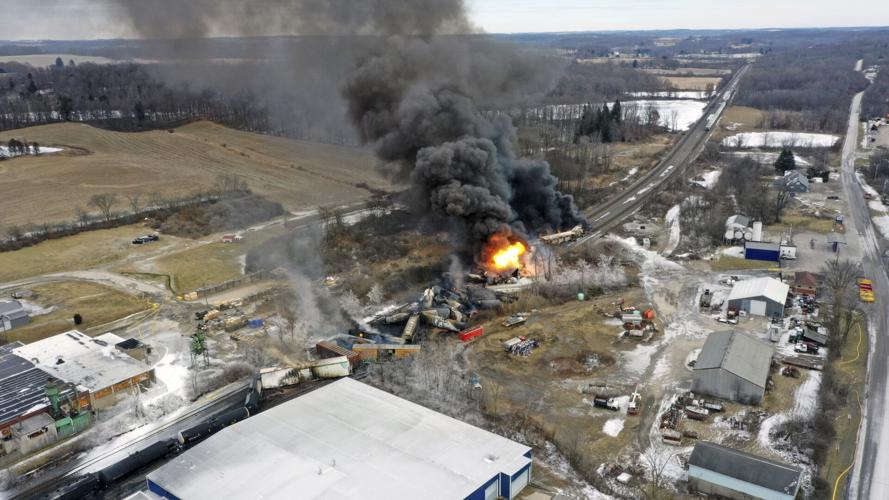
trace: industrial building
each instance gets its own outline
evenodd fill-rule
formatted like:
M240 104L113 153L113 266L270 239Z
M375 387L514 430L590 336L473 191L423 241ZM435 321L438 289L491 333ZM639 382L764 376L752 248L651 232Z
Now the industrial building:
M793 500L799 492L802 470L795 467L708 442L699 442L695 446L688 463L688 481L690 490L712 496L738 500L760 499L767 500Z
M512 499L530 482L532 448L449 417L349 378L344 378L226 428L147 475L148 489L155 494L172 499L224 498L305 499L465 499L492 500L498 498Z
M133 387L150 382L153 378L153 369L147 365L122 352L113 345L99 338L92 338L75 329L40 341L14 348L13 353L33 363L42 370L58 379L75 385L88 391L90 406L94 409L103 409L116 403L123 395L131 393Z
M694 374L693 391L747 404L760 404L765 394L773 352L772 346L746 333L726 331L710 333L694 365Z
M30 317L18 300L0 301L0 332L11 330L18 327L26 325L30 322Z
M772 317L776 316L783 317L785 306L790 288L787 284L772 278L764 277L737 282L733 287L728 298L728 308L743 311L751 315Z

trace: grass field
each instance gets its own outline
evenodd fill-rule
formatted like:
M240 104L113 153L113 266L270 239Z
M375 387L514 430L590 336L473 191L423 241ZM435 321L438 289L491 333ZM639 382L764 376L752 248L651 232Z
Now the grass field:
M299 210L321 205L346 204L367 198L370 192L356 185L363 183L380 190L392 187L377 171L375 158L370 150L293 140L237 131L208 122L197 122L177 129L172 133L165 131L130 133L111 132L82 124L54 124L10 131L0 133L0 144L12 138L65 148L63 152L35 157L24 157L0 162L0 192L15 195L0 197L0 225L74 220L76 207L87 208L90 195L111 192L119 195L117 210L127 209L126 195L139 193L145 201L153 193L181 195L211 187L220 174L236 174L242 176L254 192L281 203L289 210Z
M243 260L250 249L261 244L271 238L284 234L284 229L280 226L273 226L260 231L250 232L245 235L245 242L240 244L212 243L164 256L153 262L155 272L171 276L171 287L174 292L180 294L187 293L203 287L217 284L243 276ZM125 267L124 271L131 271Z
M60 239L46 241L34 246L11 252L0 253L0 283L13 281L33 276L63 271L82 270L119 260L128 256L143 255L164 245L178 244L184 240L168 236L163 236L160 244L137 246L132 245L131 241L134 237L145 233L146 229L140 225L131 225L112 229L93 231Z
M81 314L84 321L77 329L82 330L107 323L149 308L148 304L139 298L96 283L73 281L42 284L29 288L36 295L28 301L37 304L44 308L52 308L51 312L33 317L29 325L10 331L4 340L11 341L33 342L75 328L72 317L76 313Z
M845 498L845 480L849 473L848 467L853 461L857 442L856 438L861 418L862 400L865 396L864 392L864 382L866 377L868 340L867 335L867 326L864 320L860 319L857 325L853 326L842 348L842 356L833 366L836 384L849 387L848 399L835 420L834 427L836 434L834 441L835 445L830 448L824 465L821 469L821 475L832 488L836 487L834 498Z
M775 225L767 226L767 230L773 233L782 233L790 229L797 231L809 231L823 234L827 234L834 231L834 221L830 218L820 218L805 216L798 213L786 212L781 218L781 223Z
M678 90L707 90L711 85L715 88L722 79L719 77L702 77L667 76L661 77Z

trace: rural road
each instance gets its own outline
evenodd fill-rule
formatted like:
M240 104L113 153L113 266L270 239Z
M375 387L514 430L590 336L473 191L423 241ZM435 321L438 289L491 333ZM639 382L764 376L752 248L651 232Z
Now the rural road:
M685 171L686 167L695 161L703 149L711 133L706 126L708 119L715 114L722 113L727 106L720 106L724 102L728 103L732 98L740 80L751 66L747 65L737 72L729 83L716 95L712 99L703 116L677 142L655 168L634 182L619 195L585 211L584 215L588 218L590 229L586 236L569 245L569 247L577 246L603 235L605 231L642 207L645 202L659 191L672 177Z
M859 433L854 467L846 497L866 499L889 499L889 414L889 371L886 366L889 361L889 321L889 281L883 259L885 248L872 223L867 203L863 197L864 193L855 175L855 154L858 142L860 106L863 92L854 97L851 107L849 125L842 153L842 177L846 196L848 200L855 233L861 235L863 253L861 261L865 274L874 281L876 302L866 307L869 318L870 343L865 394L861 401L865 404Z

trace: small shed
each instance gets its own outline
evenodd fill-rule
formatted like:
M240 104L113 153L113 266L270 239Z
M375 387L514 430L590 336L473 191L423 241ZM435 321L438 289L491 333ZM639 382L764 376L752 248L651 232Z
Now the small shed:
M780 261L781 249L780 244L776 243L746 241L744 247L744 255L746 260L757 260L775 262Z
M0 331L7 331L22 326L26 325L30 322L30 318L20 302L16 300L4 301L0 303Z
M801 484L802 470L796 467L709 442L703 441L696 444L688 462L688 482L691 490L710 496L740 500L746 500L754 498L769 500L793 500L798 494Z
M752 315L773 317L778 316L783 317L785 305L789 292L789 285L773 278L764 277L737 282L728 296L728 307L747 312Z
M814 273L803 271L795 272L794 279L794 293L801 295L806 295L813 296L817 295L817 289L821 282L821 276Z
M693 391L747 404L760 404L765 393L772 358L774 351L772 346L748 334L738 332L726 331L710 333L695 363L694 372Z

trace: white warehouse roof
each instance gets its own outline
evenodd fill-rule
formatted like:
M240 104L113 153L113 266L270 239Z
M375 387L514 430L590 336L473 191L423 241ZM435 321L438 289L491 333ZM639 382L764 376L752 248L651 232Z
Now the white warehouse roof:
M34 363L42 370L61 380L79 385L95 392L149 371L150 367L116 349L114 345L98 338L94 339L76 330L72 330L64 333L13 349L15 354Z
M786 301L789 290L788 285L774 278L762 277L738 282L734 285L727 300L731 301L759 297L765 297L773 301L783 305Z
M529 447L441 414L350 378L344 378L224 429L148 475L150 490L155 485L183 500L209 498L318 499L463 499L500 473L514 474L529 463Z

